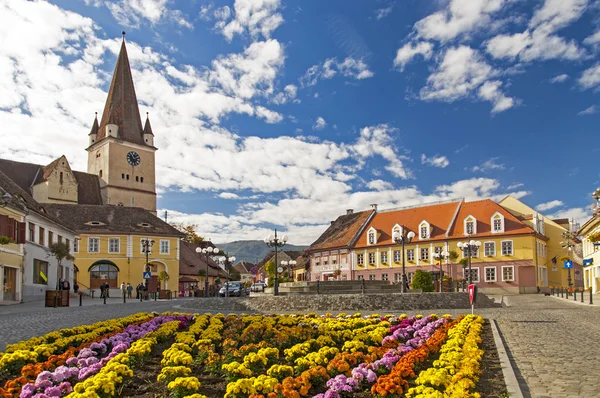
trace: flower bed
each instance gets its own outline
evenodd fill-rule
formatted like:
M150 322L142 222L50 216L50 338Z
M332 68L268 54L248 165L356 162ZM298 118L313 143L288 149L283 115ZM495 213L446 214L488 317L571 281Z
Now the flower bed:
M158 396L202 398L211 397L243 398L358 397L411 397L478 396L478 383L481 372L483 318L470 315L453 320L449 315L409 316L345 314L320 316L316 314L274 315L196 315L175 313L159 315L140 314L126 318L78 328L78 334L65 330L17 344L5 356L21 352L33 353L43 360L36 361L33 355L17 371L20 376L10 381L11 385L0 392L0 396L30 398L65 397L69 398L127 396ZM35 343L51 348L57 354L43 355L36 351Z

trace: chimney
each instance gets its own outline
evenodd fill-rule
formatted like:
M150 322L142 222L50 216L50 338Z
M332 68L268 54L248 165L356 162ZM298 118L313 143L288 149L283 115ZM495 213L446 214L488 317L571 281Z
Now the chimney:
M331 225L333 225L334 221L330 221Z
M370 205L373 210L377 211L377 204L372 204Z
M346 211L347 213L346 214L348 215L353 213L353 209L347 209Z

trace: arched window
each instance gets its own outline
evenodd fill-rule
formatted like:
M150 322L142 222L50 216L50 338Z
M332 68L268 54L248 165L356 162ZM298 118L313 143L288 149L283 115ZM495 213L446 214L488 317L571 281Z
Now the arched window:
M423 220L419 225L419 238L422 239L429 239L431 235L431 227L429 223L427 221Z
M108 283L111 288L118 288L118 274L119 270L117 266L112 264L108 262L102 263L98 262L93 264L89 269L90 275L90 288L99 288L101 284Z
M371 227L368 232L367 237L367 244L369 245L373 245L377 243L377 232L375 228Z

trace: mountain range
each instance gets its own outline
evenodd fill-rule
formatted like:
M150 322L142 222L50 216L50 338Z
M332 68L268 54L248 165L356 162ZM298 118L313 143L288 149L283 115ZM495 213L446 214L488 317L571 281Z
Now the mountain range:
M273 248L266 245L263 241L257 240L243 240L220 244L216 244L217 248L225 252L229 256L236 256L236 263L244 260L255 264L261 261ZM302 251L308 248L308 246L300 246L289 244L287 244L279 250L289 251L287 250Z

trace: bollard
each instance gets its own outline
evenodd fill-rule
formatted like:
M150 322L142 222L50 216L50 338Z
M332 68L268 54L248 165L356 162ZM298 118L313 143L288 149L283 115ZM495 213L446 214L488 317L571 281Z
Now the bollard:
M91 297L93 300L94 296L95 291L93 290L91 290Z
M590 294L590 299L589 304L592 305L593 303L592 293L592 289L590 286L589 290Z
M106 304L106 291L105 294L103 296L103 304Z
M123 292L123 303L126 303L126 292Z
M83 294L81 293L79 293L79 306L82 306L82 300Z
M583 292L584 294L584 289L582 289L580 293L581 293L581 303L585 302L584 301L584 297L582 296L584 296Z
M58 296L55 292L54 299L54 308L56 308L58 304Z
M140 302L144 301L143 300L143 295L141 289L139 293Z
M158 292L155 292L154 299L154 301L157 301Z
M562 286L561 285L560 292L561 298L564 298L564 291Z

